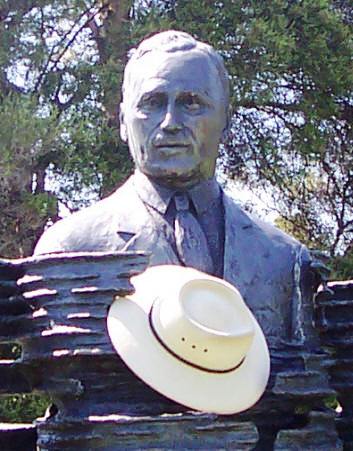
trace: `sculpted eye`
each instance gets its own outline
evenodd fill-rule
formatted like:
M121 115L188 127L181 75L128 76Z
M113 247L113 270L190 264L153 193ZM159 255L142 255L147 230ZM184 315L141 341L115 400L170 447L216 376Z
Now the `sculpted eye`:
M143 96L138 105L139 108L143 110L147 110L148 111L157 109L163 106L165 102L165 98L166 97L161 94L157 93L155 94L151 94Z
M202 99L196 94L191 93L187 93L187 94L182 95L179 100L180 104L186 109L189 111L193 112L197 112L202 109L203 106L205 105Z

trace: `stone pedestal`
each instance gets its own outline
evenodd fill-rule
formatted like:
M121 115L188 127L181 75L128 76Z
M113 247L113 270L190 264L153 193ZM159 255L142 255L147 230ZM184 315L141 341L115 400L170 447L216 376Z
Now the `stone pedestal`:
M141 272L147 267L148 259L144 254L67 254L38 257L12 262L0 262L0 305L4 312L1 320L6 325L0 339L7 342L10 336L22 345L22 358L14 362L0 365L2 393L30 391L36 390L49 393L54 403L46 417L37 421L37 444L39 450L82 450L95 449L103 451L135 449L179 449L296 450L301 449L324 450L341 450L343 445L335 430L335 412L325 407L325 399L335 396L336 391L328 385L326 366L331 362L331 354L317 347L311 348L296 342L283 343L280 348L271 349L271 377L264 396L255 406L242 414L227 416L190 412L187 408L170 401L141 382L123 363L111 345L106 326L107 311L115 296L133 292L130 277Z
M336 420L339 434L344 443L345 450L353 450L353 281L341 283L329 283L327 287L316 295L315 299L316 311L316 326L320 331L323 346L331 353L331 359L329 365L330 384L337 392L337 399L339 403L339 414Z

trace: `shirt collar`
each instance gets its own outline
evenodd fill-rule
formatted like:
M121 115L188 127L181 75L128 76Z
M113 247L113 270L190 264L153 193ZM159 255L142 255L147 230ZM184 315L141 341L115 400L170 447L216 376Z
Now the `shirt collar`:
M145 175L136 169L133 179L134 186L141 200L162 214L165 214L171 199L178 190L170 189L153 182ZM192 200L198 214L200 214L207 210L213 202L220 198L221 191L219 186L214 177L212 178L201 182L187 191L188 194Z

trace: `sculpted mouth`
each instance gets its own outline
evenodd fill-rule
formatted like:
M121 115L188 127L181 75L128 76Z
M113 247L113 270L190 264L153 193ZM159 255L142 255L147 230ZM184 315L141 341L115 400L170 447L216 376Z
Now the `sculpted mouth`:
M189 147L189 145L188 143L178 142L161 142L159 143L155 143L155 147L160 148L182 148Z
M164 142L166 143L161 143L155 144L155 148L160 154L166 156L164 157L169 157L181 155L185 155L189 152L191 147L190 144L182 143L178 143L172 142L174 143Z
M191 145L183 142L160 142L154 144L155 151L159 154L161 158L168 158L166 159L173 158L186 157L190 153Z

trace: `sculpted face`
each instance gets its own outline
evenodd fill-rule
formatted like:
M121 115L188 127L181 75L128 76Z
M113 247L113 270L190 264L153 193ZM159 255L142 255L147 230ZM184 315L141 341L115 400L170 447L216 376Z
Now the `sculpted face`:
M222 86L216 69L208 57L196 50L186 52L182 51L171 53L157 51L148 53L134 63L134 71L121 107L121 136L128 144L137 168L151 178L164 185L181 188L191 186L214 175L219 143L226 124L225 104Z

